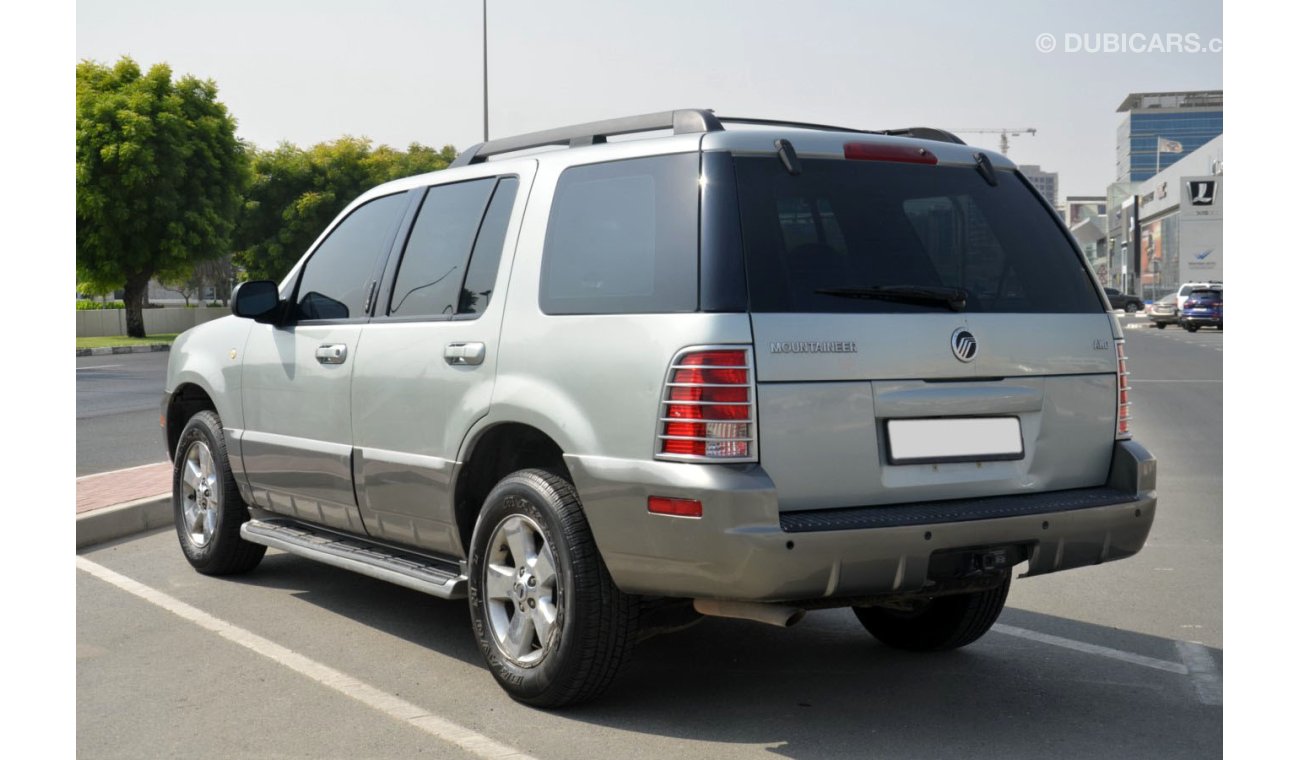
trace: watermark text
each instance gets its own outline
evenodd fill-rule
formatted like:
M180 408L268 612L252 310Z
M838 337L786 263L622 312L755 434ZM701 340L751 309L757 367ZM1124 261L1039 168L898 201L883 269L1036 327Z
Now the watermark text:
M1222 39L1194 33L1169 32L1155 33L1131 32L1068 32L1060 35L1044 32L1035 37L1035 46L1038 51L1044 53L1060 52L1074 54L1127 54L1170 53L1175 54L1222 53Z

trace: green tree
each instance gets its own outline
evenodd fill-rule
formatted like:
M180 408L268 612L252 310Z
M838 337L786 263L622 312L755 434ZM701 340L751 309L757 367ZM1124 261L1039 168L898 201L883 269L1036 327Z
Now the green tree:
M149 280L155 276L174 278L193 268L194 263L226 254L248 176L248 158L243 144L235 137L236 121L218 100L216 84L187 75L173 82L171 69L165 64L154 65L144 74L133 60L124 57L111 67L87 60L77 65L77 161L76 174L77 272L79 281L124 288L128 335L144 337L143 308Z
M332 142L322 143L305 150L285 142L274 149L254 152L252 163L253 178L235 236L235 261L251 279L280 280L327 226L352 200L371 187L391 180L446 168L457 155L452 145L437 149L412 143L405 152L387 146L371 147L371 142L365 138L345 137Z

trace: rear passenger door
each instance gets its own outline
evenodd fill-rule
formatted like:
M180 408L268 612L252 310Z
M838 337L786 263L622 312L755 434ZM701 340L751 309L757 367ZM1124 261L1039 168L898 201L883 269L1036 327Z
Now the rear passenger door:
M355 479L359 507L369 534L387 541L453 555L461 553L452 504L451 473L466 431L487 412L491 400L504 298L523 202L533 174L531 163L509 175L491 176L431 186L425 193L403 248L389 259L374 317L364 329L352 386Z

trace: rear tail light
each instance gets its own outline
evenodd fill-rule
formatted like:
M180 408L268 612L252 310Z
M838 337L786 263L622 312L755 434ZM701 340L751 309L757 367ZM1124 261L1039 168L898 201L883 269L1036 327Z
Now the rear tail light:
M1117 407L1116 440L1122 440L1131 439L1130 388L1129 371L1124 347L1125 343L1122 339L1115 341L1117 360Z
M678 353L668 370L661 402L655 458L686 461L756 461L756 428L753 371L750 348L717 347L687 349Z

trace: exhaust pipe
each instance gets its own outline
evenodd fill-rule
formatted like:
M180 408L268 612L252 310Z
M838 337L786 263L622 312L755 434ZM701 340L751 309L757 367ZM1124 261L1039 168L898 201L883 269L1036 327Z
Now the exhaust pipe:
M790 627L802 620L806 613L804 609L780 605L750 602L695 598L694 609L702 615L750 620L784 628Z

